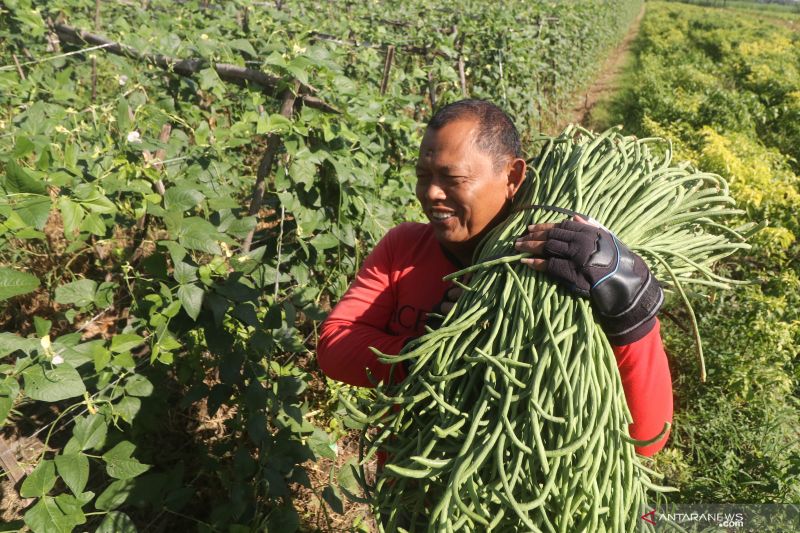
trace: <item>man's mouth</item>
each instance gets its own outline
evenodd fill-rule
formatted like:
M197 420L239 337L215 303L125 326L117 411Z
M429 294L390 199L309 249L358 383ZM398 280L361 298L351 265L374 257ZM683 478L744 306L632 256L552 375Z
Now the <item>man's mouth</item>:
M431 216L432 219L441 221L445 220L454 216L452 213L438 212L433 212L432 211Z

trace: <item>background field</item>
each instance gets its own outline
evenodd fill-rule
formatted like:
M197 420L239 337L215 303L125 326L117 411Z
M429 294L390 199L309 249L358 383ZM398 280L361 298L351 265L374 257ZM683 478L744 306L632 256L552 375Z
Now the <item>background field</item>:
M601 67L641 12L642 2L446 2L316 2L16 1L0 1L0 224L0 520L8 529L130 531L369 530L371 516L343 495L357 490L347 467L357 459L356 425L338 404L344 386L325 380L314 363L315 331L377 239L401 220L421 219L413 198L413 163L423 125L433 107L466 95L493 100L512 112L525 138L541 130L552 132L584 104ZM725 176L752 221L769 220L750 253L722 266L728 275L755 282L734 292L692 294L706 344L709 382L700 385L683 310L670 305L663 321L674 376L677 411L672 443L655 461L686 502L800 502L800 423L798 185L800 134L800 58L798 36L781 18L743 16L740 10L648 2L626 74L611 85L615 96L590 114L596 128L622 123L630 133L671 137L678 157Z

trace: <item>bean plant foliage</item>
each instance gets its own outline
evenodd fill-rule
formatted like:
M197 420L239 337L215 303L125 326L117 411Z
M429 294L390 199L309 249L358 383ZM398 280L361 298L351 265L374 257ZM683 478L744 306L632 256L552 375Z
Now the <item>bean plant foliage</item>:
M593 0L553 5L546 2L514 2L502 9L481 3L365 2L200 2L119 2L4 0L0 3L0 334L0 443L16 451L33 442L21 464L27 475L4 474L3 501L22 497L12 529L25 526L35 532L84 530L130 532L153 526L212 531L294 531L308 518L296 495L308 491L335 512L343 512L343 493L357 490L350 468L328 467L323 483L311 479L304 463L338 458L337 440L358 426L337 399L342 386L324 384L313 359L317 326L344 291L371 245L396 223L420 217L413 201L413 162L423 123L433 107L469 94L498 101L517 115L523 131L542 126L585 80L605 51L618 40L642 4L635 0L616 6ZM199 61L191 74L106 47L68 41L56 28L59 24L86 30L144 53ZM271 87L222 79L217 62L264 72L274 81ZM264 201L253 210L254 185L263 178ZM386 44L397 47L393 66L386 68ZM276 154L270 168L258 170L271 146ZM287 113L281 113L282 97L296 95Z

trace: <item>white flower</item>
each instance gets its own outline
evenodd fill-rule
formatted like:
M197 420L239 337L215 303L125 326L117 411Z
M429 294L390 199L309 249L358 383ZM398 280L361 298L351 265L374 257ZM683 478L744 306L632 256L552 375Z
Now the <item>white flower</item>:
M127 134L127 141L130 143L142 143L139 132L134 130Z
M125 75L120 75L118 81L120 86L124 86L127 82L129 78Z
M40 343L41 346L45 352L49 352L51 348L51 340L49 336L50 335L45 335L45 336L41 338Z
M64 363L64 358L60 355L55 355L52 359L52 364L55 365L59 365L63 363Z

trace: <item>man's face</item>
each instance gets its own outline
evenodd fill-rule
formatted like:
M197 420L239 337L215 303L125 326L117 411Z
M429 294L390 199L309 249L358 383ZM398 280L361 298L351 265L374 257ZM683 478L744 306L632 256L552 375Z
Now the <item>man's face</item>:
M514 188L509 189L508 170L505 164L495 171L493 158L474 144L478 126L476 120L466 117L447 124L438 130L428 129L422 140L416 170L417 174L416 195L433 227L438 240L453 252L460 250L468 251L478 243L484 232L494 226Z

